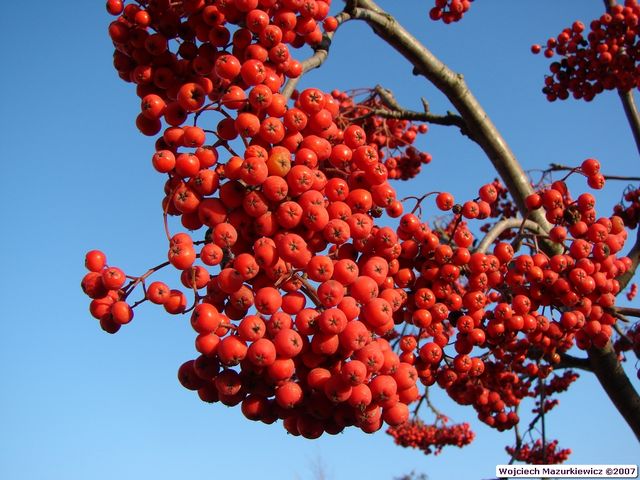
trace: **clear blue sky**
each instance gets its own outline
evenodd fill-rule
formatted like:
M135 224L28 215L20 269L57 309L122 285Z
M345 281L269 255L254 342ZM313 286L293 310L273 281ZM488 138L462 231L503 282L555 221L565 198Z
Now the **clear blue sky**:
M87 312L88 302L79 289L85 251L95 248L107 250L110 263L140 274L165 256L160 206L162 177L151 172L152 141L138 134L133 123L139 105L131 86L120 81L111 65L112 48L105 29L110 21L102 2L70 0L63 2L6 2L0 22L4 36L0 136L2 140L3 185L0 289L3 309L0 342L0 479L163 479L208 477L310 479L319 461L326 467L329 479L390 479L413 470L426 473L431 480L491 477L496 464L508 460L502 446L513 443L512 433L501 434L474 422L477 439L463 450L452 448L435 457L396 447L384 432L368 436L356 430L311 442L286 435L281 427L246 422L239 410L203 403L176 382L177 366L194 355L193 334L186 318L170 317L157 308L139 308L133 323L114 336L105 335ZM548 61L529 54L529 46L556 34L577 19L587 22L601 13L601 0L477 1L461 23L447 27L427 20L430 1L381 2L450 66L462 74L526 168L541 168L551 162L575 164L590 156L600 159L607 174L638 174L639 161L616 94L605 94L591 104L572 102L548 104L540 92ZM380 84L393 90L402 104L418 109L420 95L428 99L434 112L443 113L450 107L439 93L411 73L411 67L360 24L348 24L337 33L330 58L321 71L309 74L302 85L342 89ZM548 418L549 435L574 450L570 463L638 463L640 447L594 380L585 373ZM480 150L453 129L433 127L420 146L433 154L434 161L413 184L399 186L400 194L446 188L460 199L472 198L478 185L493 179L492 169ZM438 393L436 404L458 421L473 421L474 411L458 407ZM602 196L603 213L618 199L622 185L608 185Z

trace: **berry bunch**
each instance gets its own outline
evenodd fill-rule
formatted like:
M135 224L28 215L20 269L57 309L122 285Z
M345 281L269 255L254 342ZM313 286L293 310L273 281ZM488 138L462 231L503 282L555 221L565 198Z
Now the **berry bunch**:
M435 0L435 5L429 12L430 19L436 21L441 20L446 24L459 21L467 11L468 11L473 0Z
M519 228L511 245L500 236L485 249L474 250L473 223L513 216L513 205L498 181L481 186L476 197L457 204L449 192L432 192L419 197L413 211L407 214L389 180L413 177L430 158L411 145L427 127L374 112L390 108L379 93L371 92L365 102L356 102L353 95L310 88L294 94L292 103L281 93L284 81L301 73L300 63L291 56L291 50L305 44L313 45L336 26L323 0L157 0L125 6L120 0L108 0L107 9L119 18L108 28L115 46L114 65L123 79L135 83L142 107L136 123L144 134L158 136L151 164L166 180L162 205L168 243L167 261L139 276L128 276L96 249L87 254L82 288L91 299L90 312L107 332L114 333L132 320L134 307L146 301L162 306L168 314L189 314L198 356L179 366L178 379L185 388L196 391L203 401L239 405L248 419L270 423L280 419L288 433L313 438L354 426L369 434L387 424L400 444L417 446L427 453L448 444L465 445L474 438L467 425L449 427L441 420L430 426L409 419L409 406L426 395L424 390L436 384L458 403L473 406L483 422L502 431L519 423L516 408L523 398L537 396L537 384L552 375L553 367L574 344L583 349L606 346L617 320L612 311L620 285L617 278L631 267L630 259L618 256L627 237L622 217L597 217L593 195L583 192L575 202L564 182L555 182L527 198L528 209L542 208L554 227L548 235ZM421 220L422 203L433 194L437 208L452 218L442 229ZM590 158L575 170L587 176L590 188L601 188L604 181L598 162ZM148 279L159 269L170 266L179 271L181 289ZM168 217L175 217L190 233L171 233ZM550 381L547 397L561 390L568 379ZM395 228L376 220L383 215L399 219ZM544 240L557 252L549 256L539 246ZM129 296L140 287L144 297L133 303ZM548 398L541 411L555 404Z
M516 460L529 465L554 464L560 464L567 460L571 453L571 449L558 449L558 440L553 440L545 445L539 438L534 442L522 445L518 448L514 447L507 447L506 452Z
M332 95L340 105L340 115L337 123L341 126L352 125L357 125L363 128L367 135L369 142L377 146L379 151L385 153L380 157L385 158L383 163L387 170L389 179L407 180L415 177L420 173L422 165L430 163L432 158L430 154L420 151L413 146L418 134L426 134L429 127L425 124L416 124L405 119L386 118L382 115L386 112L393 113L394 111L385 101L376 89L371 90L367 89L362 92L358 91L346 92L333 91ZM360 101L356 101L356 94L365 93L367 97Z
M312 88L298 93L291 108L279 92L285 77L299 74L299 64L289 56L289 46L317 43L321 37L318 23L329 11L326 1L232 1L151 2L146 8L109 2L108 9L120 17L109 27L116 49L116 67L123 78L137 83L142 108L136 124L145 135L159 134L163 121L168 125L158 139L151 163L158 172L168 175L163 203L165 216L177 216L188 230L208 229L202 242L185 233L169 234L168 263L180 271L183 286L194 291L194 304L188 308L186 294L157 281L146 287L147 275L106 284L113 267L91 263L95 251L87 255L90 272L82 281L83 291L104 308L91 310L108 332L115 332L121 323L114 306L127 303L127 297L137 285L144 285L144 299L162 305L169 314L190 313L199 358L185 362L177 374L184 387L197 391L203 400L241 406L246 417L271 423L278 417L290 433L314 438L325 432L335 433L352 424L372 433L383 424L398 425L408 418L408 405L419 397L416 369L393 352L385 336L395 325L393 316L407 295L395 286L388 264L400 253L393 229L375 226L374 219L385 209L392 217L402 214L402 207L388 181L387 169L380 160L381 150L362 127L338 118L341 109L334 97ZM217 113L220 119L213 130L202 127L205 113ZM238 156L230 142L240 139L245 152ZM169 50L171 40L180 39L176 54ZM220 147L230 152L226 162L219 158ZM215 143L207 145L207 135L215 136Z
M550 66L551 75L546 77L543 92L549 101L566 100L571 93L574 98L589 101L605 90L618 89L622 91L628 91L638 87L638 62L640 58L639 26L640 8L636 0L625 0L624 5L614 5L609 13L605 13L598 19L591 22L589 31L585 32L585 25L577 20L570 28L565 28L558 36L548 39L545 46L533 45L532 52L536 54L544 51L545 57L551 58L555 55L562 57L560 61L553 62Z
M614 214L622 218L626 226L631 229L637 228L640 218L640 188L630 187L625 192L622 200L624 201L614 206Z
M468 423L448 425L446 417L439 416L434 424L426 424L419 419L415 418L399 426L388 428L387 433L393 437L396 444L409 448L416 448L420 450L425 454L431 454L438 455L445 446L453 446L462 447L469 444L473 441L475 434L471 431Z
M617 352L623 352L632 351L636 358L636 359L640 360L640 322L636 322L631 325L623 332L624 334L617 338L616 342L613 344ZM637 368L637 375L640 379L640 368Z

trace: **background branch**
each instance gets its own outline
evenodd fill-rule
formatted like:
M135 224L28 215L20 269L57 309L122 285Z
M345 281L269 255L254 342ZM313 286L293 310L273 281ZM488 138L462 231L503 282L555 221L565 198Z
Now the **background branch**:
M618 93L621 100L626 117L631 128L638 152L640 153L640 117L634 100L633 91L624 92L619 90Z

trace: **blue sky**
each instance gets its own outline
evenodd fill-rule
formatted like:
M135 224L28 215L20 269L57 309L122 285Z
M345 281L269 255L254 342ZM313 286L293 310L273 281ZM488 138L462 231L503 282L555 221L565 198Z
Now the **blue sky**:
M106 32L110 20L102 3L71 0L64 2L9 2L3 8L0 25L4 34L0 135L2 139L4 200L0 205L4 234L0 237L2 328L0 339L0 426L0 478L13 479L196 478L206 476L244 478L311 479L318 461L325 466L329 479L390 479L413 470L428 474L430 479L491 477L496 464L508 460L502 446L513 443L512 433L501 434L475 422L476 441L462 450L454 448L435 457L396 447L384 432L368 436L357 430L310 442L286 435L283 428L247 422L237 408L204 404L177 383L175 374L180 363L193 357L193 334L186 318L169 316L153 306L137 309L133 323L114 336L105 335L87 312L88 302L79 289L85 251L95 248L106 250L110 263L137 275L163 260L166 251L160 207L163 179L150 170L153 141L140 135L133 124L140 105L131 86L120 81L111 65L112 48ZM548 61L529 54L529 45L543 41L577 19L587 22L601 13L601 0L476 1L461 23L447 27L427 20L431 1L381 2L437 55L465 78L526 169L543 168L551 162L577 165L588 156L600 159L607 174L638 174L638 156L616 94L607 93L591 103L577 102L548 103L540 92ZM411 73L411 67L375 37L363 24L346 24L336 35L330 57L322 69L309 74L300 85L345 89L380 84L393 90L401 104L418 110L423 95L437 114L451 108L441 94ZM593 378L585 373L547 419L549 435L574 450L570 463L632 463L640 457L639 445ZM478 148L451 128L433 127L419 146L435 159L412 184L399 184L400 197L416 191L447 189L460 199L473 198L478 186L495 178L490 165ZM474 422L474 411L456 406L438 391L434 401L455 420ZM598 199L605 213L618 200L623 184L610 184ZM584 190L586 181L579 179L572 185Z

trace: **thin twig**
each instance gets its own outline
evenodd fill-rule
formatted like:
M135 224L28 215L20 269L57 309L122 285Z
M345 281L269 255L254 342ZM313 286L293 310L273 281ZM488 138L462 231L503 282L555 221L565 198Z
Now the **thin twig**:
M567 166L559 164L551 163L549 168L544 172L563 171L580 171L573 167ZM640 181L640 177L629 176L611 175L603 175L606 180L611 180L634 181Z
M450 111L445 115L438 115L430 113L426 104L423 112L408 110L400 106L391 91L378 85L374 89L384 104L392 110L378 109L371 109L371 114L386 118L422 121L433 124L448 126L457 126L463 134L469 136L468 130L462 117Z
M543 464L546 464L546 458L547 454L546 450L546 433L545 410L545 395L546 393L545 388L545 384L543 378L539 378L540 392L540 407L541 425L542 435L541 433L542 444Z
M316 290L309 282L305 277L297 274L296 273L295 278L301 282L302 286L301 288L314 303L318 307L322 307L322 303L319 298Z
M516 459L517 454L520 452L522 445L522 437L520 433L519 426L519 422L514 425L515 441L515 446L514 451L512 455L508 464L512 465ZM519 405L516 405L515 412L518 413Z

